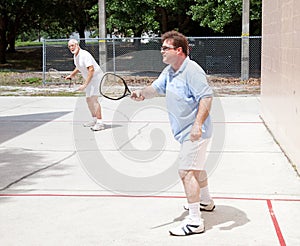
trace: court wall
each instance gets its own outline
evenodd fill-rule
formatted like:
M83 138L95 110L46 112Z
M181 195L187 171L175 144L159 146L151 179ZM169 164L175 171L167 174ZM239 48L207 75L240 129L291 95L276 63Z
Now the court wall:
M263 118L269 128L300 174L300 76L300 0L263 0L262 51L262 85L261 89L262 111Z

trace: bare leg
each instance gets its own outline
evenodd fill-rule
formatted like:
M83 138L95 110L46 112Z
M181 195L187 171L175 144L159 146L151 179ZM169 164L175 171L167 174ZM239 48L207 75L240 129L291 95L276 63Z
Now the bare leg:
M211 197L210 194L208 187L208 181L207 174L205 170L194 170L195 178L197 181L199 186L200 192L200 198L199 198L202 208L200 208L201 210L208 211L213 211L215 207ZM189 205L187 204L183 207L187 210L189 210ZM211 205L209 206L204 208L205 205ZM189 200L188 203L190 203Z
M199 175L199 171L195 170L184 170L180 169L179 172L185 191L188 202L189 212L189 216L177 227L169 231L171 235L183 236L198 233L202 233L205 229L203 220L201 217L200 206L199 202L200 202L199 194L200 196L200 189L199 184L197 178Z
M212 203L212 199L210 195L210 193L208 187L208 179L207 174L205 170L201 170L203 171L199 171L199 172L197 175L197 180L199 184L200 190L200 202L203 204L207 204L207 205ZM206 208L209 210L213 210L215 208Z
M92 117L96 117L98 119L102 119L102 116L101 107L98 101L98 96L90 96L92 97L87 97L86 99L88 106L89 109L91 113Z
M200 188L198 180L199 172L201 171L195 170L179 170L179 174L183 184L185 191L188 203L193 203L200 202Z
M207 174L205 170L200 170L200 172L199 170L197 174L196 172L196 176L198 183L200 187L200 189L206 187L208 184Z

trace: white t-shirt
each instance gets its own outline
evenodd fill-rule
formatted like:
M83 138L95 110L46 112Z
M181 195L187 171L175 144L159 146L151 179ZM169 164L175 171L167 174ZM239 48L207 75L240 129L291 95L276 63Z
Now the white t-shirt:
M100 80L103 73L100 67L97 63L94 58L88 51L81 49L80 50L77 56L74 55L74 63L77 69L80 71L83 78L86 79L88 75L88 67L93 66L94 68L94 75L91 81L91 83L95 81L99 81Z

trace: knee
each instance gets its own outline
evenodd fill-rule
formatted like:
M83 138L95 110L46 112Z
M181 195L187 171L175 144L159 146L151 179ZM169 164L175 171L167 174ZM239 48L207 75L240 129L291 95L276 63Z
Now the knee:
M194 174L193 170L179 170L178 173L182 181L186 181L191 179L194 175Z
M86 101L89 105L92 101L91 97L86 97Z

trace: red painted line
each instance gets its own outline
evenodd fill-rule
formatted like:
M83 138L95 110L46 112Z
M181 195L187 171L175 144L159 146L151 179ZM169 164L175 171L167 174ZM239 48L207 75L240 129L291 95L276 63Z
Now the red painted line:
M111 194L57 194L44 194L46 193L26 194L22 193L16 194L9 193L7 194L0 194L0 197L91 197L100 198L98 197L120 198L166 198L168 199L173 198L177 199L180 198L184 200L185 196L174 196L148 195L150 196L142 195L133 195ZM272 199L258 198L236 197L213 197L214 199L227 200L235 200L258 201L266 201L273 224L280 244L280 246L286 246L286 244L283 236L278 222L272 207L272 201L296 202L300 202L300 199Z
M269 211L273 224L275 228L276 233L280 244L280 246L286 246L285 240L284 239L279 225L274 212L273 209L271 200L267 199L267 203Z
M252 198L246 197L212 197L215 199L233 200L244 200L261 201L265 201L269 200L272 201L276 201L293 202L300 202L300 199L292 198L276 198L272 199L268 198L260 198L250 197Z
M0 122L3 123L11 123L13 122L20 123L24 122L29 123L33 123L37 122L39 123L43 122L48 123L48 122L57 123L83 123L84 121L65 120L55 119L32 120L28 119L29 120L1 120ZM134 120L130 121L124 120L125 121L117 120L111 121L109 120L105 120L104 123L169 123L169 121L168 120L164 121L148 120ZM213 121L213 123L218 124L263 124L263 122L259 121Z
M0 197L99 197L126 198L152 198L173 199L182 199L187 198L183 195L134 195L114 194L62 194L48 193L50 194L44 193L33 193L29 194L21 193L0 193ZM300 202L300 199L284 198L279 198L271 199L263 198L231 197L215 197L214 195L213 199L222 200L236 200L257 201L269 201L296 202Z
M164 196L146 195L132 195L112 194L55 194L37 193L27 194L21 193L17 193L15 194L0 194L0 197L103 197L122 198L185 198L185 196Z

